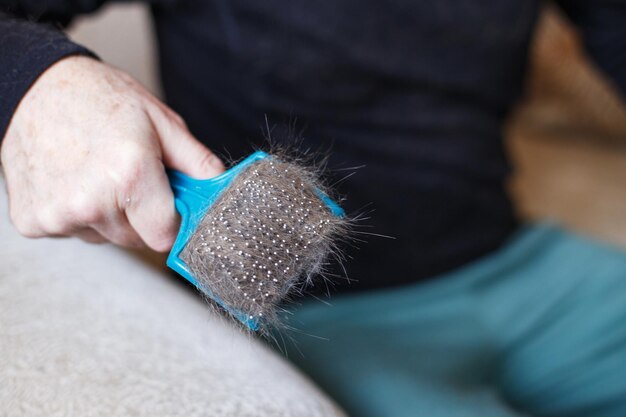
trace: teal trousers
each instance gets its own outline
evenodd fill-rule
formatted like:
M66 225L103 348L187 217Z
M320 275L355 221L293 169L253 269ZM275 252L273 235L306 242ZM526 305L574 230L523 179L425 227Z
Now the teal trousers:
M351 415L356 417L455 416L481 417L502 416L626 417L626 255L617 249L548 225L528 225L500 250L463 268L428 282L392 289L333 298L331 305L311 301L297 308L289 321L297 330L290 333L292 340L286 343L288 358L308 374Z

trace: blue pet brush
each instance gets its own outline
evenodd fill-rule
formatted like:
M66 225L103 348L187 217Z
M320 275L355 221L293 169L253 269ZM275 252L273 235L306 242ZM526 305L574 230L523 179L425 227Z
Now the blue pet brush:
M345 216L343 209L329 197L302 167L292 165L262 151L257 151L219 176L202 180L191 178L177 171L168 171L169 180L175 196L175 205L182 218L179 233L167 260L167 265L194 285L231 315L253 331L259 330L264 319L272 316L272 312L267 310L276 306L287 294L298 277L308 278L320 269ZM183 260L185 249L194 256L194 268ZM187 248L191 241L195 247Z

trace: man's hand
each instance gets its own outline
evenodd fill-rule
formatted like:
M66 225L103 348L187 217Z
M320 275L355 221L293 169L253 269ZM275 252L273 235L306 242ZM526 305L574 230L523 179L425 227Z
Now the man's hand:
M125 73L87 57L69 57L58 62L42 74L23 99L14 115L0 150L9 195L11 219L21 234L30 237L57 236L77 236L92 242L110 241L122 246L139 247L144 244L157 251L169 251L175 239L179 222L164 165L184 172L196 178L207 178L220 174L224 169L221 161L189 133L182 119Z

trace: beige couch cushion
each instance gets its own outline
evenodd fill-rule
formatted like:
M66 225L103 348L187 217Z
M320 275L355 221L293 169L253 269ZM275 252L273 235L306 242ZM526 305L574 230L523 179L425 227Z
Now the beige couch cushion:
M152 268L126 252L108 245L95 246L73 239L51 239L31 240L20 237L9 223L6 196L2 191L0 198L0 415L16 417L91 416L238 416L337 416L342 414L315 386L283 360L257 341L240 333L210 313L204 302L160 271Z

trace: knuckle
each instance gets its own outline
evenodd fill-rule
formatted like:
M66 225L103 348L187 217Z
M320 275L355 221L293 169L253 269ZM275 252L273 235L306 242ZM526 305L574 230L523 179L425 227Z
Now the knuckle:
M125 145L121 151L120 155L120 159L116 174L114 179L118 190L122 195L124 195L133 191L140 179L146 171L146 166L149 160L147 152L145 148L137 144L130 145Z
M99 223L104 217L104 211L97 199L84 195L76 197L68 204L70 205L69 210L70 215L79 223L84 224L92 224Z
M118 154L119 156L119 169L123 175L135 174L135 172L141 165L146 156L146 148L140 144L133 141L130 141L123 144L119 150Z
M68 233L71 228L68 216L62 216L58 210L51 208L38 210L37 217L37 221L42 232L48 235L60 235Z
M18 232L23 236L29 238L34 238L41 237L42 235L41 231L33 217L23 214L18 214L14 211L10 211L10 219L12 223Z

